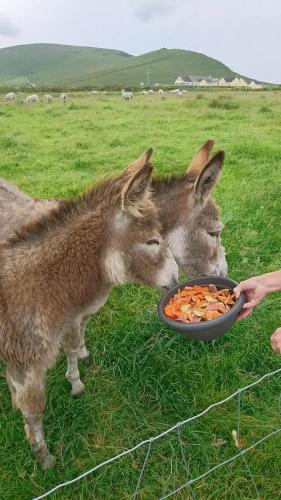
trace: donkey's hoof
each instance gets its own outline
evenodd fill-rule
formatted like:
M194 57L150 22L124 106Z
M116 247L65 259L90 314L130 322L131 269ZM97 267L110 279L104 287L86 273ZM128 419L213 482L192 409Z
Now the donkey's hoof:
M42 457L40 459L41 464L44 469L49 469L53 467L55 463L55 457L48 452Z
M85 391L85 385L81 382L79 382L72 386L71 395L74 397L78 397L82 395Z
M88 366L92 365L93 359L92 360L92 356L90 353L89 355L85 357L80 359L80 360L86 367L90 367Z

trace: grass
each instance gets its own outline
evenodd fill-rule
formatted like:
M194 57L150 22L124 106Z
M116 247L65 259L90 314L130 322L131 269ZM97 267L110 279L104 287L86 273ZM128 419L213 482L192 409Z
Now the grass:
M73 95L65 106L60 102L30 106L19 103L0 103L0 174L36 197L73 196L99 176L119 171L151 145L155 148L154 163L159 172L182 172L199 146L209 137L215 138L217 148L225 149L227 155L223 174L215 193L226 226L222 237L227 250L230 276L237 280L281 268L280 199L281 172L280 147L281 123L281 94L276 92L229 92L226 102L239 104L237 109L209 108L211 101L222 97L204 91L204 100L189 94L180 99L168 95L164 102L158 96L138 97L131 102L122 102L119 96L101 96ZM280 367L281 358L270 350L269 336L281 324L280 294L270 295L250 318L236 324L226 336L213 343L188 342L159 322L155 313L159 294L145 287L124 286L115 289L104 307L89 321L86 338L95 363L89 368L81 367L82 379L86 385L86 393L81 399L72 399L69 394L70 387L64 376L67 364L62 354L47 378L47 406L44 419L47 440L57 459L56 467L46 473L35 463L25 440L21 415L12 409L3 366L0 370L0 498L26 500L38 495L58 483L71 478L118 453L196 413L270 371ZM237 452L230 432L236 428L236 401L231 401L184 428L181 434L187 461L190 457L191 478ZM142 449L53 495L54 499L128 499L134 490L146 452ZM242 396L241 436L248 446L280 425L280 378L276 376ZM179 444L175 433L154 444L140 488L139 499L153 499L165 494L186 480ZM193 485L192 490L197 499L253 499L256 494L243 460L238 460ZM266 499L280 498L281 436L276 436L246 456L262 497ZM190 492L183 490L175 498L190 499ZM220 446L212 446L219 439L226 441ZM270 108L270 112L261 112L262 107Z

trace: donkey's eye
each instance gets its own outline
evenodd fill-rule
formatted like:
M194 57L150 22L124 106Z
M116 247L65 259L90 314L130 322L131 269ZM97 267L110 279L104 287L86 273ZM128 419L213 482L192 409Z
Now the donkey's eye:
M148 245L160 245L160 242L156 239L152 239L148 241L145 243Z
M209 232L208 234L213 237L217 237L216 238L220 236L220 232L219 231L215 231L213 232Z

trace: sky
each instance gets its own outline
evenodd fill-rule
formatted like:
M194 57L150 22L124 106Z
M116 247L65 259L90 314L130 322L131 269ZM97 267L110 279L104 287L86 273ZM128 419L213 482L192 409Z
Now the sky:
M281 83L281 0L104 0L79 0L0 0L0 48L14 45L45 42L111 48L122 50L131 54L137 55L164 47L198 51L219 60L240 74L264 81Z

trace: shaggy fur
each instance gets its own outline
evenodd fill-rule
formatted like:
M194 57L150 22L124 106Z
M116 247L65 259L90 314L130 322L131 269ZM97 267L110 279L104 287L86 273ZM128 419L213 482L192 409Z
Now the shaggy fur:
M154 287L171 287L177 280L177 266L169 250L160 235L156 209L151 201L149 185L152 168L148 161L151 154L150 150L114 180L105 181L74 201L60 202L57 207L36 218L3 243L0 247L0 360L7 365L7 377L14 405L22 411L27 438L35 455L45 468L54 463L44 438L42 423L42 417L45 405L45 374L55 361L62 343L68 359L67 377L72 386L72 394L77 395L84 390L77 364L80 353L84 354L84 333L86 318L104 304L112 287L123 282L144 283ZM116 231L116 219L121 227L122 231Z

